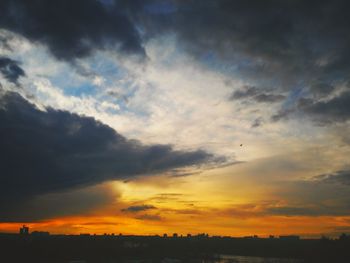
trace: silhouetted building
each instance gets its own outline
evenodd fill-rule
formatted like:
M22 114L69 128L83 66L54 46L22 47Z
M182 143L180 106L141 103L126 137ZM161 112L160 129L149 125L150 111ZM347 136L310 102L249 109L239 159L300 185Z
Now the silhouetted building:
M20 235L28 235L29 233L29 227L28 227L24 225L20 228L19 234L20 232Z
M279 236L279 239L284 240L300 240L300 237L296 235L287 235L285 236Z
M173 238L177 238L178 236L177 232L176 234L175 232L173 235Z
M343 233L339 236L339 240L344 240L342 241L350 240L350 235L348 235L344 233Z
M164 233L163 236L165 238L167 238L168 237L166 233Z
M30 234L33 236L37 236L42 237L48 236L51 234L49 232L41 231L34 231Z
M209 236L209 234L203 233L199 234L198 233L196 237L199 238L208 238Z
M245 236L242 238L247 239L258 239L259 238L258 235L254 235L252 236Z

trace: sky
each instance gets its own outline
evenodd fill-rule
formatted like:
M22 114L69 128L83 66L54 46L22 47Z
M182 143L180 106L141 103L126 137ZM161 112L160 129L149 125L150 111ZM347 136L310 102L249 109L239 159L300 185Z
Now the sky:
M32 2L21 0L1 0L0 8L0 232L16 232L23 223L32 230L68 234L91 233L116 233L141 235L203 233L222 236L275 235L295 234L304 237L336 236L350 231L350 34L349 2L345 0L234 0L162 0L39 0Z

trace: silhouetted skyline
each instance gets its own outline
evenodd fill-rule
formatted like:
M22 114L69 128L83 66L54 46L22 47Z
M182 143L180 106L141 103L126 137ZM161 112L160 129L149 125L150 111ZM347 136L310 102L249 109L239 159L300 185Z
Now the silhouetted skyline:
M305 262L346 262L350 257L348 247L350 243L350 236L344 235L334 240L325 238L319 239L300 239L296 236L282 236L278 238L261 238L254 236L241 238L223 237L210 237L205 233L192 236L180 236L175 233L171 236L143 236L105 235L90 235L86 234L74 235L50 235L46 232L33 232L29 234L0 234L0 245L3 250L0 259L12 262L69 262L73 261L86 262L128 262L134 260L139 260L149 262L166 262L171 259L176 262L213 262L221 262L220 258L236 258L229 255L238 255L248 257L259 257L267 262L271 258L272 262ZM253 258L246 258L244 262L255 262Z

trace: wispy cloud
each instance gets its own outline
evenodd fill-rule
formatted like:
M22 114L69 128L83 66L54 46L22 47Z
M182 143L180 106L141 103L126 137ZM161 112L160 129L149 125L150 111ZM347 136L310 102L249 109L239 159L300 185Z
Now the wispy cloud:
M152 205L133 205L135 206L130 206L121 210L121 211L126 212L136 213L137 212L143 212L143 211L156 209L156 207Z

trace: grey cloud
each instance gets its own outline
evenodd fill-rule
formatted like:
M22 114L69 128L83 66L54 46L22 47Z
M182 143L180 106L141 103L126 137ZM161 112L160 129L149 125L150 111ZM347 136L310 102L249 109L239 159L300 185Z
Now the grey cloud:
M291 115L291 114L295 113L295 109L291 108L292 109L282 109L277 112L277 113L272 116L271 115L271 120L274 122L281 121L279 120L284 120L288 119Z
M243 87L245 88L236 91L231 95L230 99L233 100L249 98L257 95L258 93L258 89L256 87L248 86Z
M350 69L346 59L350 57L347 49L350 39L347 34L350 24L350 20L346 14L349 4L346 0L329 1L325 0L298 1L287 1L269 0L262 2L258 0L243 0L233 1L225 0L213 1L207 0L199 1L193 0L191 1L171 1L173 12L165 13L153 13L145 12L150 5L160 4L160 1L122 1L133 17L145 31L146 36L150 37L167 32L175 32L181 43L187 50L196 56L201 57L209 52L215 54L222 60L231 60L241 58L237 69L243 73L251 72L250 77L254 74L260 76L266 73L273 74L273 78L280 77L287 79L293 76L304 77L308 74L322 74L325 79L329 71L342 73ZM302 73L307 69L307 73Z
M273 103L282 101L286 98L285 97L284 95L268 94L262 93L252 98L258 102L260 102Z
M0 215L0 222L19 222L38 221L58 217L80 215L87 214L104 206L112 204L118 196L114 189L112 190L106 185L95 185L97 186L92 186L69 190L61 192L51 193L35 196L31 198L21 199L19 203L17 200L11 200L5 204L0 202L2 211Z
M15 84L18 85L18 79L21 77L25 76L25 74L24 70L20 67L18 62L7 57L1 56L0 57L0 72L6 80Z
M161 221L162 219L159 215L155 215L143 214L145 215L141 215L135 218L141 220L157 221Z
M43 43L57 58L69 61L88 56L96 50L120 48L125 53L146 55L142 45L149 39L166 34L174 34L181 47L203 64L220 65L229 76L236 75L260 88L251 88L245 91L233 93L232 99L250 99L262 103L272 103L284 101L286 92L302 87L308 90L314 97L321 98L337 91L338 84L350 81L350 53L348 48L350 44L349 28L350 20L347 11L350 7L349 1L341 0L280 1L276 0L239 0L235 1L223 0L214 1L206 0L196 0L184 1L176 0L164 2L156 0L134 1L111 1L107 5L103 1L85 0L70 1L66 0L40 0L33 3L23 0L6 0L0 2L0 27L20 34L35 42ZM347 93L342 93L339 98L328 102L315 102L313 107L301 112L326 118L328 122L349 119L349 111L342 106L343 101L347 99ZM282 114L283 109L271 119L278 120L290 114ZM336 114L330 113L336 111L336 107L340 108ZM233 70L226 72L227 67Z
M121 210L124 212L133 212L131 213L136 212L145 211L147 210L156 209L156 207L152 205L136 205L134 206L130 206L127 208Z
M331 83L315 82L310 87L310 91L317 96L320 97L326 96L332 93L335 89L334 85L330 84Z
M326 183L336 183L350 186L350 170L342 170L335 172L336 173L317 175L319 176L314 177L315 180L318 181Z
M350 120L350 91L345 91L330 99L326 100L320 100L309 98L300 98L294 107L287 109L281 109L279 112L272 116L272 121L277 121L290 118L292 114L299 113L297 112L303 113L310 117L316 124L321 125L327 125L335 123L342 123Z
M118 47L125 53L139 54L144 55L140 37L135 27L128 17L126 12L117 5L112 5L106 6L101 1L89 0L78 0L74 1L64 0L42 0L31 2L24 0L5 0L0 2L0 27L20 34L29 39L35 42L39 42L47 46L50 51L56 58L70 61L90 55L95 49L114 48Z
M285 98L285 96L280 94L276 94L266 93L264 91L252 86L245 86L245 87L239 90L237 90L231 95L230 100L235 100L248 99L263 103L273 103L283 101Z
M261 126L263 121L262 120L261 118L256 118L258 119L255 119L251 126L252 128L256 128Z
M134 176L152 174L187 166L203 164L214 161L214 156L204 151L183 151L175 150L169 145L154 145L146 146L137 141L127 139L109 127L91 118L49 108L44 111L39 110L15 93L7 93L0 98L0 135L1 139L0 156L0 208L13 201L18 203L22 200L36 196L95 184L114 179L125 179Z
M2 36L0 33L0 47L1 49L9 51L13 51L9 43L9 39L10 40L8 37Z
M335 97L326 101L321 101L311 102L301 105L300 109L308 114L316 121L322 124L337 122L342 122L350 120L350 91L346 91Z
M145 32L145 38L150 38L169 33L175 33L179 45L201 62L221 69L230 76L235 75L260 88L252 88L242 92L237 92L232 95L232 99L252 98L259 102L275 102L282 101L286 92L295 90L301 87L308 90L315 97L325 97L337 90L338 85L350 80L350 53L348 48L350 44L350 37L348 33L350 28L350 19L346 12L350 7L349 1L343 0L329 1L325 0L297 1L259 0L244 0L232 1L226 0L212 1L208 0L198 1L170 1L172 12L165 14L161 12L151 13L145 11L149 5L156 5L159 1L122 1L129 10L133 18ZM333 101L333 105L316 104L313 108L301 112L322 115L331 120L332 118L345 120L349 118L349 111L340 109L342 101L346 99L339 98ZM331 107L338 107L340 117L329 113ZM276 115L273 120L282 119L288 115L283 108L284 113ZM268 91L260 87L269 87ZM345 92L341 97L346 96Z

